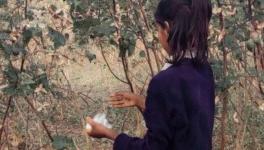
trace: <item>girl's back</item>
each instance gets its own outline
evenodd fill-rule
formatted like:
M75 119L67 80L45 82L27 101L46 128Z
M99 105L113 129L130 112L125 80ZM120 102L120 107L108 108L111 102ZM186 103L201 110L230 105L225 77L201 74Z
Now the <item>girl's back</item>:
M144 116L146 121L147 127L151 128L160 129L159 135L161 141L168 141L168 147L153 147L153 149L174 150L207 150L211 149L214 114L214 83L213 74L210 66L207 62L199 66L194 66L191 59L183 59L178 65L174 65L166 70L161 72L152 79L148 91L148 95L146 103L146 109ZM161 119L158 122L157 119Z

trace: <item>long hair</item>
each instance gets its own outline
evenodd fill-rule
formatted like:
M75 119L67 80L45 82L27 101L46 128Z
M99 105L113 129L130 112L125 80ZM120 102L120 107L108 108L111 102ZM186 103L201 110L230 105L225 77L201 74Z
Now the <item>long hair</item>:
M208 34L209 24L212 14L212 6L210 0L161 0L158 5L157 9L155 13L155 19L157 23L161 25L164 29L166 25L165 21L169 23L170 29L168 38L168 42L170 47L170 51L172 52L172 58L171 63L176 63L183 59L186 53L190 52L190 54L195 54L191 56L195 62L202 63L208 60Z

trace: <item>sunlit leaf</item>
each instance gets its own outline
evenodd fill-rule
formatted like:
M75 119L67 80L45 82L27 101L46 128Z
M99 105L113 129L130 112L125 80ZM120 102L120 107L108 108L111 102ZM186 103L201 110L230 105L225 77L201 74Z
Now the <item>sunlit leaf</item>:
M53 139L54 141L52 143L53 148L57 150L62 150L66 148L70 148L69 147L73 148L73 140L71 138L64 136L54 136Z
M23 40L25 47L29 42L34 36L41 37L42 35L42 30L40 28L34 27L30 27L32 28L29 28L23 31L22 36L23 34Z
M57 31L50 27L48 27L49 32L48 36L50 37L54 44L54 48L57 49L60 47L65 45L66 44L66 40L63 34Z

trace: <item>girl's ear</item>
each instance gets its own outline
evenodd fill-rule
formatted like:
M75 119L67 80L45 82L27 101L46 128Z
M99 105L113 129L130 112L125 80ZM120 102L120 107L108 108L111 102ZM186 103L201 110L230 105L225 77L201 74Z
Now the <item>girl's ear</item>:
M170 26L168 22L169 21L165 21L165 30L167 35L169 35L170 30Z

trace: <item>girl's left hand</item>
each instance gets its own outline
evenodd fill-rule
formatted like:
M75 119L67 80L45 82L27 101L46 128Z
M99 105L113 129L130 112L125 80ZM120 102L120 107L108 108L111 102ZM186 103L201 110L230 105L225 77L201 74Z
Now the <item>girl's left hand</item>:
M102 138L106 137L106 134L108 129L104 126L94 121L92 118L88 117L87 116L86 121L89 125L90 123L90 125L92 129L90 130L88 130L86 129L87 134L92 137L97 138Z
M87 123L89 123L90 124L92 129L91 130L87 130L86 128L86 133L90 136L96 138L106 138L110 139L115 140L116 136L117 138L117 133L113 131L113 130L106 127L101 124L98 123L93 120L92 118L88 117L86 119Z

